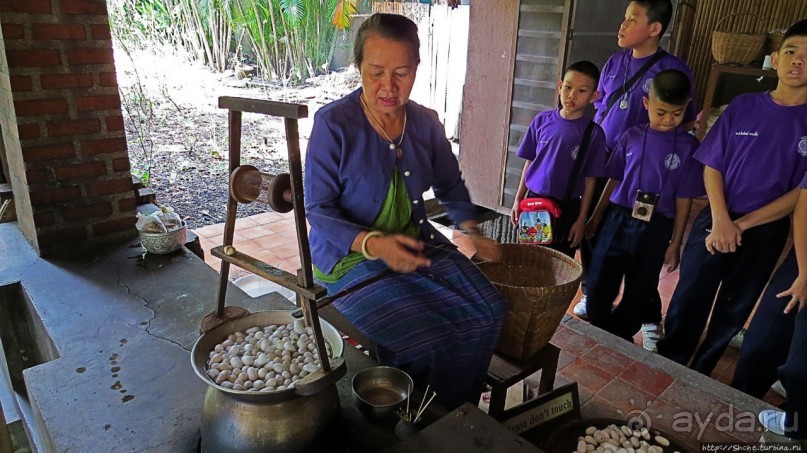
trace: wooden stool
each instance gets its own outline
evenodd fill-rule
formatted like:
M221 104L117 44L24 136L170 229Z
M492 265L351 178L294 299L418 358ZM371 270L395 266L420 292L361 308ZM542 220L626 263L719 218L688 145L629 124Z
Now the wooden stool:
M553 389L555 376L557 369L560 349L548 342L541 350L532 357L524 361L516 361L494 353L486 378L486 383L491 386L491 395L488 414L498 420L505 411L505 406L507 391L511 386L540 370L542 371L538 390L539 395L545 393Z

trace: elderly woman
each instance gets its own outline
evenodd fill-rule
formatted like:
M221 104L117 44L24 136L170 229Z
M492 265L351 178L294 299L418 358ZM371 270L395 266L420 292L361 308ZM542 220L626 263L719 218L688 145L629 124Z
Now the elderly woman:
M334 306L377 346L378 362L406 370L420 388L428 384L437 392L436 400L449 409L478 399L506 311L504 300L482 273L427 221L422 193L430 189L447 209L452 220L469 234L481 259L497 259L498 245L478 233L473 206L436 113L409 100L419 61L419 41L415 23L400 15L374 14L361 25L356 38L353 55L362 77L362 87L345 97L321 108L316 114L306 156L305 200L310 226L310 241L316 277L332 294L384 273L385 277L335 301Z

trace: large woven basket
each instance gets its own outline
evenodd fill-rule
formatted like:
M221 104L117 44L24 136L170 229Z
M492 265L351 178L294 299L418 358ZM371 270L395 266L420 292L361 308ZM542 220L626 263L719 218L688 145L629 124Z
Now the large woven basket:
M582 266L576 261L561 253L542 246L511 244L504 244L502 246L503 260L497 263L489 262L480 264L480 268L507 300L508 313L496 348L498 352L517 360L526 360L542 349L551 339L577 291L582 273Z
M187 225L183 220L181 228L167 233L153 233L139 232L141 243L147 252L155 254L166 254L171 253L181 248L185 243L187 236Z
M723 21L731 17L745 15L757 17L756 15L744 13L728 14L718 21L712 34L712 53L717 63L724 64L730 64L747 65L751 63L760 55L767 38L767 33L746 33L719 31L717 29Z

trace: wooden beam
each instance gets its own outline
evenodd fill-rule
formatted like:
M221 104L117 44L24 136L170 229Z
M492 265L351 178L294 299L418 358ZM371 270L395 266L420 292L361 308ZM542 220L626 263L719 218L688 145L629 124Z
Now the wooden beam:
M219 98L219 107L235 111L253 113L257 113L295 119L308 118L308 110L306 105L288 103L273 101L244 98L223 96Z

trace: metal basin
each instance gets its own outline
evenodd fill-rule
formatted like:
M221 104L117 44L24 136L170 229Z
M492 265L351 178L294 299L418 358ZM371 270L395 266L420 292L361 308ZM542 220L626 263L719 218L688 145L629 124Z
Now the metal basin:
M352 381L353 394L358 408L366 415L372 418L384 418L393 416L395 410L405 402L413 385L411 377L403 371L393 367L377 366L358 371Z
M191 359L195 373L208 385L205 396L201 419L201 447L203 452L248 452L265 451L304 452L311 451L338 417L340 408L338 392L335 385L327 386L321 391L309 396L298 395L293 388L274 392L252 392L221 388L206 375L206 364L209 352L230 334L256 326L263 326L271 324L288 324L294 320L289 311L267 311L252 314L223 324L202 335L192 348ZM328 342L335 357L341 356L344 350L342 338L332 325L321 321L324 339Z

